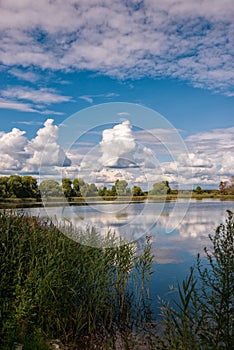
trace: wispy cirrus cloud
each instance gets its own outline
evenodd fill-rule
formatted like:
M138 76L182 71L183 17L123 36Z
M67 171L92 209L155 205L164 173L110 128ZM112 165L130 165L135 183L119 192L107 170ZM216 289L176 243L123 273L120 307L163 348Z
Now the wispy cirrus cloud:
M102 94L89 95L85 95L79 96L79 99L81 99L91 104L94 102L94 99L99 98L105 98L109 100L115 97L118 97L119 95L119 94L111 92L110 93Z
M233 61L234 51L233 38L234 26L233 22L234 8L232 0L203 0L199 1L181 0L147 0L143 1L137 0L126 1L122 0L95 0L75 2L71 0L63 1L59 0L55 1L43 0L39 2L34 2L11 0L2 0L0 6L1 13L0 30L2 34L0 41L0 61L6 66L36 67L54 70L61 69L88 70L119 78L138 78L146 76L157 77L173 77L188 81L192 85L228 95L233 97L234 76Z
M35 121L31 120L33 121L17 121L11 122L14 124L27 125L31 126L38 125L43 125L43 122Z
M72 99L68 96L61 95L57 93L54 89L48 88L35 89L27 87L23 87L18 86L20 87L11 87L1 91L1 95L6 98L15 98L21 100L31 101L34 103L39 103L47 105L57 103L67 102L71 100Z
M0 99L0 109L6 109L17 110L25 112L39 112L30 105L32 104L26 103L16 102L1 98Z
M13 68L9 70L9 72L10 74L16 77L20 80L27 81L32 83L36 82L41 79L40 75L35 73L31 71L24 71L17 68Z
M64 113L47 109L45 106L67 102L72 100L70 96L61 95L57 93L54 89L49 88L45 88L37 89L29 87L18 86L16 87L10 87L0 92L0 108L17 110L25 112L29 112L38 113L44 115L60 115L64 114Z

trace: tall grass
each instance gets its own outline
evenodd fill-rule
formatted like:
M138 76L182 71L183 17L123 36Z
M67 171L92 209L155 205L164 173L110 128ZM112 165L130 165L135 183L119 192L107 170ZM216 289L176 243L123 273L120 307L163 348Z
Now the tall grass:
M11 349L14 341L24 345L24 350L48 350L45 339L59 338L63 343L75 344L80 349L135 349L187 350L234 349L234 222L233 213L228 211L226 222L218 226L214 234L209 235L211 245L210 249L204 248L205 258L198 257L188 276L178 287L178 299L174 304L162 302L162 324L157 328L151 322L151 312L149 294L149 287L152 259L150 238L146 238L144 249L139 253L135 244L114 245L116 238L112 233L105 240L92 228L77 232L72 226L68 226L68 236L79 235L79 244L65 236L49 221L43 222L37 218L18 214L0 213L0 347L5 350ZM103 247L93 249L94 243Z
M148 321L151 315L148 288L152 258L149 238L144 249L141 254L136 254L136 244L122 244L114 247L116 237L111 233L108 238L104 239L92 228L77 232L80 236L79 243L83 239L85 244L77 243L65 236L49 220L42 222L38 217L28 217L24 214L14 214L7 212L0 212L0 345L1 349L11 349L14 342L18 342L27 346L29 339L37 339L37 343L41 344L41 339L59 338L63 343L79 343L83 349L85 342L91 344L93 339L103 344L110 338L118 332L129 332ZM98 241L99 248L92 247L94 240ZM34 348L42 349L40 345ZM70 228L74 235L74 228Z
M204 248L205 258L201 259L199 254L194 268L192 268L188 277L178 287L179 301L174 303L174 307L164 303L162 307L162 315L164 319L164 333L160 343L155 349L201 350L216 349L234 349L234 219L232 211L228 211L226 222L218 226L214 234L210 234L211 249Z

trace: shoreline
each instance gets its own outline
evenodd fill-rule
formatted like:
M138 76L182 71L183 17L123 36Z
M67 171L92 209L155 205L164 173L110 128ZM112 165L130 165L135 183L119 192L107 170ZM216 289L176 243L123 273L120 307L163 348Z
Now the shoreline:
M81 197L72 198L69 200L64 198L58 197L51 198L45 201L31 198L0 198L0 209L12 209L16 208L39 207L44 207L63 206L70 205L68 206L100 205L105 205L122 204L126 203L130 204L143 203L147 201L149 203L176 202L174 201L189 200L202 201L206 200L217 201L229 201L234 202L234 195L215 195L210 194L202 195L192 194L192 196L184 195L177 195L158 196L138 197L109 197L105 198L99 197L93 197L79 198Z

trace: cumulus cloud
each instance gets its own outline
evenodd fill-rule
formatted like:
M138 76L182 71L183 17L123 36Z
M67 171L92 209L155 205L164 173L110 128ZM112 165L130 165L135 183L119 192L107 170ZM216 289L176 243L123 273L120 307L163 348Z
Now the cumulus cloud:
M133 130L129 120L125 121L103 131L101 142L95 146L91 146L90 150L86 149L84 157L80 161L81 169L87 177L92 173L93 182L111 183L117 175L122 178L126 175L131 183L138 184L144 188L151 187L153 183L164 180L168 180L172 185L179 184L180 188L185 187L190 188L197 185L205 187L210 186L214 188L218 187L220 181L228 179L234 174L234 141L234 128L226 128L213 130L195 134L190 136L185 139L187 149L187 153L182 152L186 149L176 146L175 130L166 130L162 129L152 130ZM170 150L166 148L169 143L172 150L175 150L175 154L170 154ZM116 169L115 173L108 171L108 169ZM130 174L125 174L121 171L125 169Z
M181 154L175 161L163 163L162 166L162 170L168 180L175 181L175 172L178 171L181 184L198 185L218 187L219 182L222 180L228 180L234 173L234 127L228 128L216 129L195 134L190 136L185 139L185 142L189 150L188 155Z
M53 119L48 119L44 124L44 126L38 130L36 137L29 141L24 135L27 133L14 127L9 133L0 132L0 168L2 173L10 173L14 172L21 173L38 173L41 166L51 166L49 167L58 166L56 167L70 166L71 162L58 143L58 126L53 125Z
M116 125L111 129L107 129L103 131L102 140L100 143L102 154L100 161L105 167L116 167L123 168L139 166L133 161L133 154L137 147L136 143L132 134L130 122L126 120L121 123Z
M27 144L27 138L24 136L25 132L20 130L14 127L9 133L0 132L0 167L2 172L12 171L16 171L21 170L25 163L27 158L27 154L25 152L25 148Z
M187 155L182 153L177 155L176 159L164 159L166 151L159 147L156 139L149 136L151 131L133 131L130 122L126 120L103 131L102 140L98 143L86 141L80 144L78 148L70 149L69 154L65 154L58 142L59 127L55 125L53 119L48 119L38 131L35 138L28 140L24 131L14 128L9 132L0 132L0 167L2 174L13 173L38 173L40 166L52 170L56 167L62 167L64 173L71 177L84 176L92 182L99 184L113 184L117 178L127 180L130 185L137 184L146 189L148 184L151 188L153 183L167 179L172 185L177 183L184 186L200 185L205 188L207 186L218 187L220 181L229 179L234 173L234 128L216 129L195 134L186 138L185 142L189 150ZM165 140L171 137L165 132Z
M162 1L148 0L143 1L137 0L126 1L122 0L82 0L78 2L71 0L64 1L60 0L53 1L45 0L30 2L26 0L2 0L0 6L1 15L0 28L2 32L0 43L0 61L6 66L38 67L42 69L72 69L97 71L110 76L120 78L138 78L146 75L154 77L168 76L182 79L188 81L195 86L211 89L232 96L234 79L233 58L234 51L233 40L234 27L233 23L234 9L232 0L212 0L191 1L185 0L166 0Z
M223 178L228 178L234 174L234 127L229 128L215 129L208 132L204 132L193 135L187 138L186 142L190 148L194 152L195 156L203 160L204 170L211 176L213 171L213 179L216 174L216 179Z
M57 142L59 127L53 124L53 119L49 119L44 123L44 127L38 130L37 136L28 143L26 150L30 155L30 157L27 163L29 167L32 166L31 171L41 166L71 166L71 161L67 157L64 152L60 146Z

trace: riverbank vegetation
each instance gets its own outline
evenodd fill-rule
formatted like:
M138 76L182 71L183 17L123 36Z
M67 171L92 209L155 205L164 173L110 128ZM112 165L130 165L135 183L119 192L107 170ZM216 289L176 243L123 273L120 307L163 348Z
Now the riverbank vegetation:
M163 302L161 307L164 326L163 340L160 345L156 349L202 350L215 349L217 350L234 348L234 217L232 212L228 211L226 223L219 225L214 233L209 235L211 246L204 248L205 258L201 258L199 253L194 267L191 267L190 274L178 287L178 293L179 301L174 302L173 306Z
M109 188L105 186L99 187L92 183L87 183L81 178L76 178L72 180L69 178L62 178L61 184L54 180L43 180L39 185L37 179L30 176L24 176L13 175L9 176L0 177L0 202L12 202L14 203L22 201L30 202L44 200L49 202L65 200L72 202L81 202L88 198L95 201L100 199L108 201L122 200L133 201L149 199L150 200L175 200L178 198L193 198L198 199L209 198L234 199L234 177L230 177L230 181L221 181L219 185L219 189L205 190L201 186L197 186L194 190L179 190L176 185L173 190L168 181L162 181L155 183L150 191L143 191L140 186L134 185L130 188L127 181L117 179L113 185Z
M14 344L22 344L24 350L50 350L54 339L59 339L58 349L107 349L182 350L232 349L234 345L234 220L233 213L228 211L226 222L219 225L214 233L209 235L210 247L204 249L205 258L199 256L189 275L177 288L178 297L175 302L160 301L162 321L152 320L151 315L149 288L152 260L150 237L146 238L145 245L139 251L135 243L113 246L116 238L111 233L107 240L102 237L93 229L78 233L84 244L77 243L65 236L49 221L42 221L37 218L8 212L0 212L0 345L2 350L11 350ZM97 240L102 248L93 248L88 245ZM70 226L69 236L77 234L76 230Z
M14 343L24 344L24 350L48 349L47 342L58 337L63 344L75 344L80 349L85 349L87 344L111 344L114 336L119 332L129 331L143 325L150 320L150 312L148 292L152 258L149 238L140 254L136 254L136 243L125 244L116 240L114 234L110 234L106 239L93 229L88 227L84 233L70 226L66 229L69 236L79 235L79 244L65 236L50 221L24 215L0 212L0 348L5 350L12 349ZM94 243L102 248L93 248Z

